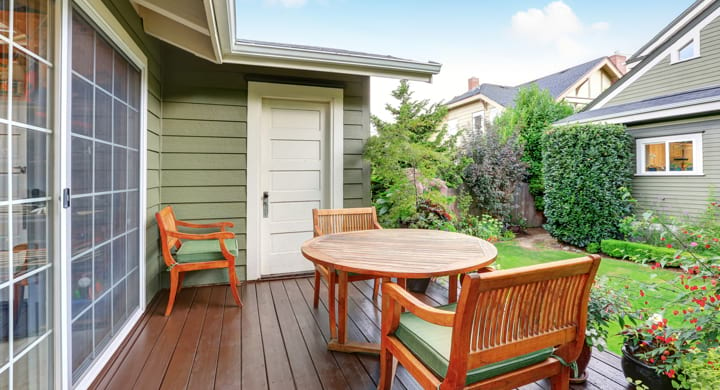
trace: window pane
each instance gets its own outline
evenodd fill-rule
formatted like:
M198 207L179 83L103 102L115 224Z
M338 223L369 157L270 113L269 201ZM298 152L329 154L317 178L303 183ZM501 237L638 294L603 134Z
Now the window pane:
M50 227L48 223L48 202L37 202L33 203L18 204L13 206L13 232L14 236L13 247L13 260L14 266L12 271L15 278L48 264L50 261L48 254L49 235Z
M23 199L44 197L48 195L48 182L49 178L48 169L50 154L49 135L43 132L16 127L14 127L12 136L13 148L12 152L13 158L12 169L13 167L13 199Z
M0 164L2 164L0 167L0 172L3 172L0 175L0 201L4 201L8 199L8 195L7 166L7 158L9 157L9 153L7 139L7 126L3 124L0 124ZM0 100L2 100L2 97L0 93Z
M109 242L108 244L102 246L95 250L94 261L93 296L94 297L100 296L110 289L112 285L111 274L111 246Z
M49 122L51 115L49 111L49 101L51 97L48 92L48 88L50 84L50 72L48 66L32 58L21 52L16 51L13 56L13 120L23 123L44 128L48 128Z
M650 172L665 171L666 160L665 145L664 143L660 143L656 144L645 144L645 171Z
M46 333L49 328L49 324L52 320L49 314L51 313L49 299L49 278L46 270L25 279L21 280L14 284L14 291L15 297L13 305L14 323L15 328L13 333L14 343L14 354L16 356L27 346L41 336Z
M13 367L13 383L15 389L50 389L53 387L52 380L52 337L48 336L40 343L16 362Z
M680 49L678 53L678 58L679 60L683 60L691 58L695 56L695 41L693 40L687 44Z
M3 37L9 38L9 23L10 7L9 0L0 0L0 35L5 36Z
M72 191L72 195L86 194L92 192L93 188L93 142L89 140L77 137L72 137L71 165L72 167L71 173Z
M73 75L72 79L71 118L71 132L87 136L92 136L93 118L93 89L92 85L77 76Z
M128 100L127 99L128 85L128 64L124 57L115 50L113 74L114 78L114 84L113 95L124 101Z
M0 335L0 365L4 365L9 359L9 337L8 333L9 313L8 309L9 307L9 288L5 287L5 288L0 289L0 329L3 331Z
M72 366L74 381L81 374L86 362L89 362L93 348L93 344L92 339L93 335L92 324L92 311L89 310L72 323L71 331L72 343Z
M670 155L670 171L693 171L693 141L681 141L679 142L673 142L669 143Z
M72 22L72 70L80 74L89 80L93 80L93 60L94 32L93 28L75 13Z
M127 145L127 106L123 103L116 100L114 104L113 119L113 142L120 145Z
M103 347L110 339L112 326L111 319L112 302L111 299L112 295L111 293L107 293L95 303L94 312L95 336L95 346L96 350Z
M117 236L126 232L126 195L123 191L123 193L117 193L113 195L113 236Z
M7 119L7 99L10 83L8 82L9 76L8 57L9 59L9 47L4 41L0 41L0 118ZM0 0L0 4L7 4L2 2L5 0ZM0 27L0 33L4 33ZM1 20L0 23L4 23Z
M125 322L127 312L126 299L126 284L125 279L114 287L112 295L113 295L113 329L116 334Z
M9 236L9 225L10 221L9 216L9 210L7 206L0 206L0 260L3 263L0 263L0 283L7 281L9 278L9 273L12 272L9 268L9 262L10 254L9 247L10 243Z
M71 278L70 282L71 296L71 315L73 318L78 315L92 303L93 296L92 265L92 253L88 253L77 259L72 260L71 267Z
M95 137L103 141L112 142L112 97L97 87L95 90Z
M49 59L52 29L50 24L53 19L51 13L53 7L48 4L49 0L14 0L14 41L18 44L37 54L44 59Z
M96 36L95 47L96 47L95 56L95 71L96 79L95 81L98 85L109 93L112 93L112 80L113 58L113 50L107 42L100 36Z
M95 192L106 192L111 190L112 184L112 146L99 142L95 142Z
M128 300L127 304L128 306L128 310L131 311L135 308L139 306L139 270L134 270L128 277L127 287L128 289Z
M112 241L112 266L113 282L116 282L126 275L126 261L127 251L126 240L126 236L123 236Z
M140 72L135 69L131 67L128 72L129 94L128 98L130 106L138 110L140 101Z
M84 198L74 198L71 202L71 243L73 256L90 248L92 243L93 220L92 219L92 197L86 197Z
M128 112L129 116L127 125L128 127L128 147L135 149L139 149L141 132L139 131L140 117L138 112L133 109L129 109Z
M97 246L111 239L111 215L112 211L111 209L112 195L108 194L107 195L95 196L95 210L94 214L95 220L95 242Z
M119 147L113 147L113 190L121 190L126 189L127 185L127 149Z

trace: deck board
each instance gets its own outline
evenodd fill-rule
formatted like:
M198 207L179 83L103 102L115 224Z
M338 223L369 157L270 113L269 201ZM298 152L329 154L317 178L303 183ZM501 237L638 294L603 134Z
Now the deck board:
M148 310L90 388L103 389L139 388L146 389L292 389L375 389L380 367L376 355L352 354L328 351L326 347L329 337L327 288L322 286L318 310L312 307L313 281L310 277L244 284L241 288L244 308L237 308L227 286L185 288L179 294L173 313L168 317L163 316L168 292L161 291L148 306ZM348 289L348 337L353 340L379 342L381 318L378 310L379 302L372 302L372 280L353 283ZM572 389L611 390L627 388L620 366L620 358L612 353L595 351L589 367L589 382L582 386L574 385ZM415 295L428 304L437 305L447 303L447 289L432 283L426 295ZM419 389L419 384L400 366L393 389ZM549 382L545 380L520 388L524 390L549 390Z

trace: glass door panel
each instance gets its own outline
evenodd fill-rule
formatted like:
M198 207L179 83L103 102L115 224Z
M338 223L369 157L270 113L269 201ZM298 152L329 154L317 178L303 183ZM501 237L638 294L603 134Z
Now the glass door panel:
M126 323L128 318L139 306L139 204L139 141L141 137L139 107L141 84L138 70L77 10L73 10L71 46L72 70L70 155L69 160L71 183L71 269L70 273L71 307L71 353L73 381L77 381Z
M52 305L53 256L49 250L52 246L53 204L51 200L51 184L53 138L52 91L54 69L52 61L53 51L52 26L54 2L49 0L0 0L0 31L4 38L0 44L0 388L44 389L52 387L53 370Z

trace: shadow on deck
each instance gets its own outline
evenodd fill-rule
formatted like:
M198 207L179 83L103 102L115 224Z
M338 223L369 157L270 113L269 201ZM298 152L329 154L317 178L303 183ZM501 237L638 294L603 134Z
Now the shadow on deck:
M374 389L379 375L378 357L370 355L329 352L325 347L329 335L326 289L321 291L322 300L319 309L312 308L312 278L298 278L243 284L241 291L245 306L242 310L235 306L228 286L218 286L183 289L177 299L173 313L168 317L163 316L168 291L160 292L148 306L147 312L95 381L92 388L103 389L208 389L212 388L223 389ZM348 339L379 342L380 312L372 300L372 281L354 282L349 289L348 320ZM620 368L620 358L614 354L595 351L588 370L588 383L573 389L626 389L624 376ZM426 295L416 295L427 303L435 305L446 303L447 290L432 282ZM394 384L394 389L418 389L420 385L400 366ZM529 390L549 389L549 382L542 381L521 388Z

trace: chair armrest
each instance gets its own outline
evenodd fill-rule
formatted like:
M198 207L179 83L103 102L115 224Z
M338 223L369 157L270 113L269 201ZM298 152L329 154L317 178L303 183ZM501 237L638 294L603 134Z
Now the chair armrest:
M222 231L224 228L228 227L230 228L235 226L232 222L225 222L227 221L204 224L199 224L178 220L176 220L176 225L184 227L193 228L221 228Z
M420 318L431 323L443 326L452 327L454 322L455 313L435 308L423 303L408 292L397 285L392 283L384 283L382 289L383 299L388 299L396 301L403 307Z
M206 240L219 239L217 240L226 239L231 239L235 237L235 234L232 232L215 232L203 234L194 234L177 232L167 231L168 236L180 239L193 240Z
M374 228L375 229L383 229L383 228L379 223L375 222L373 222Z

